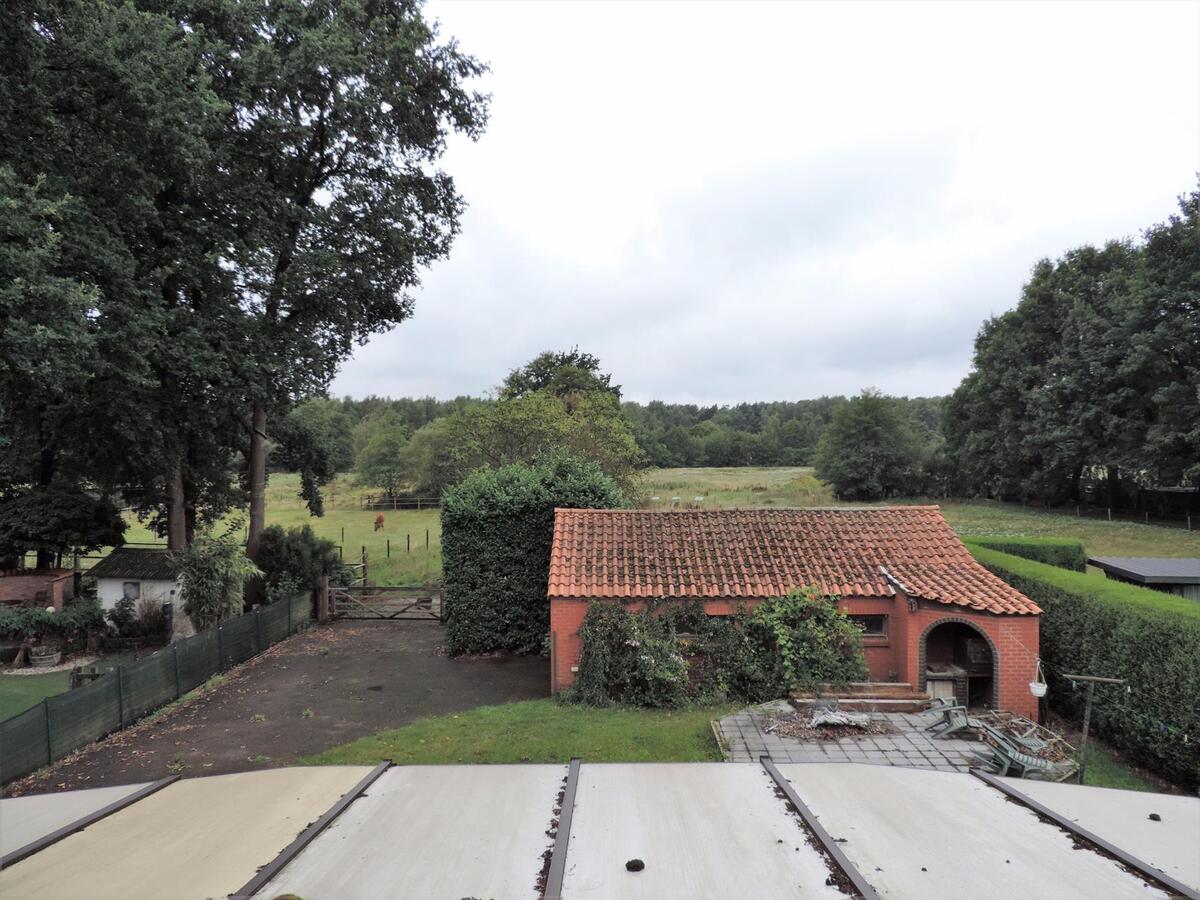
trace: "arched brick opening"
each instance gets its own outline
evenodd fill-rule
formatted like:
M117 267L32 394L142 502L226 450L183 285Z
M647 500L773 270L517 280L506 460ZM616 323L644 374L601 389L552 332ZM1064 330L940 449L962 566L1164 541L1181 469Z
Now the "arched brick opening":
M998 649L990 634L976 622L962 616L947 616L936 620L927 626L920 635L918 646L918 689L924 693L927 688L927 648L929 635L938 627L949 624L957 624L967 626L986 641L991 655L992 668L991 687L991 709L1000 709L1000 657Z

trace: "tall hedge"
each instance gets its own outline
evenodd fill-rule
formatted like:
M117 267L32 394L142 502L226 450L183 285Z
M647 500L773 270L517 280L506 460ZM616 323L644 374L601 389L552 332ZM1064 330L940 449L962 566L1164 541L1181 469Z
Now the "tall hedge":
M615 483L594 464L562 453L530 466L517 464L474 473L445 493L441 513L444 598L448 649L454 654L500 650L522 653L541 653L549 633L548 574L555 507L586 508L619 508L625 500Z
M1075 539L1052 537L1030 537L999 535L964 535L963 540L965 544L971 544L1078 572L1086 572L1087 556L1083 543Z
M1048 667L1049 701L1053 709L1079 722L1083 715L1084 688L1073 689L1063 672L1125 678L1130 688L1097 685L1091 724L1102 737L1134 760L1177 784L1194 789L1200 779L1200 618L1200 604L1187 599L1107 579L1101 575L1074 572L973 545L970 550L979 562L1035 601L1045 611L1041 621L1041 655Z

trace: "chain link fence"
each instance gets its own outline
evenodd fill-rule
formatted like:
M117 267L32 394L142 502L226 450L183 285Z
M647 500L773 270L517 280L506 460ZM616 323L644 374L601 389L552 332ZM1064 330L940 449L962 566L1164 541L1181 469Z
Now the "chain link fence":
M33 772L99 738L134 724L141 717L191 691L215 675L254 656L312 622L312 595L305 594L276 602L172 644L137 663L122 666L77 689L44 700L39 704L0 723L0 785Z

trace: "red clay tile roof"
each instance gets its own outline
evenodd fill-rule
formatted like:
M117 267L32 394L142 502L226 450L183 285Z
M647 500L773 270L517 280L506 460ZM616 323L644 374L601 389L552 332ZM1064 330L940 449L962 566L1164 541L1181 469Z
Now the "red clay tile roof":
M556 509L548 591L550 598L760 598L780 595L798 586L813 586L829 596L894 597L896 583L911 596L994 613L1037 614L1041 610L1030 600L974 560L935 506L898 507L676 511Z

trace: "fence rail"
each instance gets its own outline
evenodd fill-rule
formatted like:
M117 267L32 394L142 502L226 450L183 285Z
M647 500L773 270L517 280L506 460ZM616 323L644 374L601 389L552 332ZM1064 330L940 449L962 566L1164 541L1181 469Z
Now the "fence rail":
M386 495L367 495L361 498L360 507L364 510L409 510L440 509L441 499L437 497L390 497Z
M77 689L45 699L39 704L0 723L0 785L22 777L101 737L127 727L154 710L182 696L229 667L245 661L308 625L312 619L312 595L305 594L276 602L179 641L131 665L123 666Z

